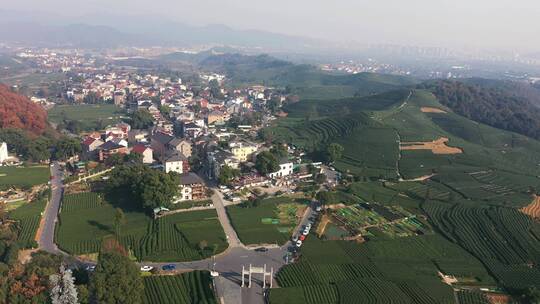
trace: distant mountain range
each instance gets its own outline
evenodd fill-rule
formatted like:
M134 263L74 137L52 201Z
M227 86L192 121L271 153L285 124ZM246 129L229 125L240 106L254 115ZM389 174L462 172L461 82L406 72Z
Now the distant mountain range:
M0 40L6 42L17 42L25 44L48 46L69 46L91 48L102 48L124 46L181 46L204 45L231 45L241 47L261 47L279 50L297 50L321 46L320 41L314 39L291 36L255 30L238 30L222 25L211 25L198 27L152 17L144 17L145 22L140 22L143 17L117 16L86 16L75 18L60 17L54 18L49 17L39 18L29 13L0 10Z

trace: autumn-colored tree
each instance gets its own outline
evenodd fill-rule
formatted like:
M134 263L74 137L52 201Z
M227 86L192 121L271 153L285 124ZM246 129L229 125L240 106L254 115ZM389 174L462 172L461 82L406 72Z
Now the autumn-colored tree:
M13 128L22 129L28 131L34 135L42 135L45 131L47 127L47 114L45 110L38 105L33 103L25 96L12 92L6 85L0 84L0 129Z

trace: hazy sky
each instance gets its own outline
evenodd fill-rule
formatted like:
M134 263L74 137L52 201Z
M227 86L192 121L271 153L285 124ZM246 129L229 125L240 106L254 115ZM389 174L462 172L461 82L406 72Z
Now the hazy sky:
M177 0L5 0L2 6L6 9L51 11L58 14L71 15L81 15L99 13L140 15L144 14L163 15L175 21L199 25L214 24L218 23L241 29L257 29L281 33L344 41L356 41L364 43L395 43L411 45L444 46L498 47L508 49L523 49L540 51L540 0L324 0L199 0L193 1Z

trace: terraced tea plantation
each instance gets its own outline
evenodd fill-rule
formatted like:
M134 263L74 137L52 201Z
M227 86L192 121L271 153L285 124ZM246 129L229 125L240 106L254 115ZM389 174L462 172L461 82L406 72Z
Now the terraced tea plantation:
M300 262L286 266L276 275L281 288L272 289L270 293L270 303L420 303L454 303L454 295L451 287L443 283L437 273L439 271L461 278L475 279L480 284L493 284L493 281L480 262L459 247L437 235L404 238L397 240L372 241L362 244L344 241L321 241L314 237L310 238L302 247L302 257ZM466 265L465 269L456 269L450 265Z
M503 207L488 207L466 206L462 204L447 204L428 202L423 206L429 216L448 238L459 244L480 259L495 276L499 280L509 287L516 289L524 289L533 284L540 281L540 270L537 266L540 258L540 225L529 217L514 209Z
M45 208L47 202L46 197L29 203L27 203L10 212L9 213L9 218L13 220L18 221L17 228L18 226L18 239L19 245L23 248L36 248L37 244L35 240L36 235L41 219L41 215Z
M215 297L209 272L205 271L194 271L178 275L156 276L143 277L144 289L144 295L143 302L146 304L217 304L218 302Z
M119 240L138 260L153 261L182 261L202 259L226 249L227 245L224 233L214 210L208 210L180 213L167 216L154 220L144 213L127 209L125 213L125 223L119 227ZM63 202L57 227L56 241L61 249L73 254L85 254L99 252L103 238L115 234L114 222L115 206L103 199L99 194L89 192L77 194L66 195ZM198 245L201 241L205 241L209 246L201 250Z

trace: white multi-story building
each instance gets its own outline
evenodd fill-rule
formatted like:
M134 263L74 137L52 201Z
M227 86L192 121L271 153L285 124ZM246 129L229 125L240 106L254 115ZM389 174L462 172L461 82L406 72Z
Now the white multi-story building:
M271 178L279 178L291 175L293 174L293 163L287 160L284 160L280 162L278 171L267 174Z
M0 145L0 163L2 163L6 161L9 158L8 153L7 144L4 142L3 141Z

